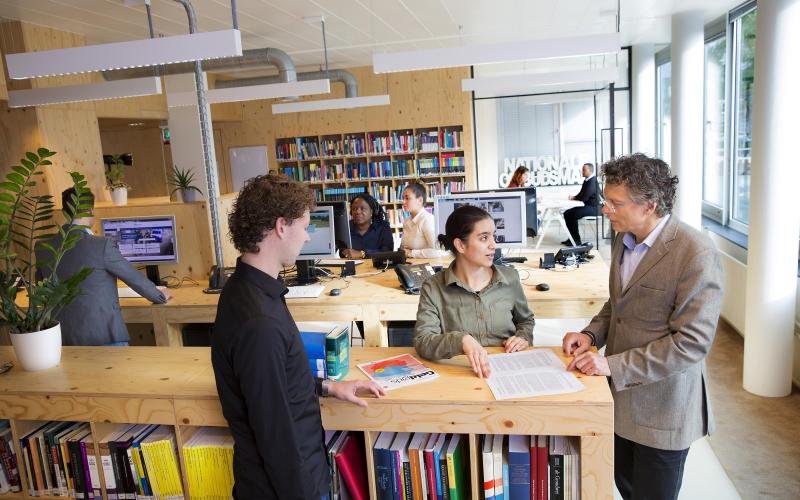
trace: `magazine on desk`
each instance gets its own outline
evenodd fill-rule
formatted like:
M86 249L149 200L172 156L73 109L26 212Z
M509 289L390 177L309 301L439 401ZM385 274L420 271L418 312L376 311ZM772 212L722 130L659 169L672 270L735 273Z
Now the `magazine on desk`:
M575 392L585 389L584 385L577 379L573 373L567 372L564 363L549 349L535 349L513 353L488 355L491 373L487 381L489 386L497 400L559 394Z
M440 377L437 373L424 365L410 354L404 354L388 358L357 365L366 375L387 390L418 384L430 381Z

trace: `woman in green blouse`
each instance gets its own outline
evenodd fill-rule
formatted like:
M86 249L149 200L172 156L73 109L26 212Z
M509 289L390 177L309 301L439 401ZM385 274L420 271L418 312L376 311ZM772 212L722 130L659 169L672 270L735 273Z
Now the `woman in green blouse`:
M494 238L495 224L487 212L475 206L462 206L455 210L447 219L444 235L438 237L441 245L455 255L455 259L448 268L428 279L422 287L413 342L419 355L426 359L435 360L465 354L474 372L481 378L489 376L488 356L484 346L504 346L506 352L522 351L532 344L534 317L527 303L517 271L510 267L495 267L493 262L496 245Z

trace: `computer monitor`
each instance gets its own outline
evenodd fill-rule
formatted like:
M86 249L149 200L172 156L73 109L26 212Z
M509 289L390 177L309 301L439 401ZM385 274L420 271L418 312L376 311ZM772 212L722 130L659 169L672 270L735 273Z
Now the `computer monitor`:
M494 220L496 228L495 239L497 246L502 248L523 247L527 244L526 223L525 193L517 190L517 192L503 192L468 194L461 193L439 196L434 198L434 211L437 234L444 234L447 219L453 211L463 205L472 205L477 206L488 212Z
M534 237L538 235L538 219L536 195L536 186L527 186L529 187L511 188L501 188L485 190L478 190L460 191L457 193L467 193L474 194L479 193L512 192L519 191L525 193L526 214L527 236Z
M296 282L300 284L309 284L317 281L314 264L316 259L339 257L336 249L334 207L328 206L318 208L310 213L310 223L308 227L308 232L310 239L301 249L298 259L296 260L297 274Z
M169 264L178 262L178 247L177 243L175 217L171 215L163 216L154 216L127 218L101 219L100 223L104 236L112 241L126 260L133 263L142 263L146 265L147 277L157 285L161 284L157 264Z
M344 200L337 200L335 201L320 201L316 203L318 207L324 207L329 206L334 208L334 214L335 237L337 252L352 247L350 231L350 218L348 202Z

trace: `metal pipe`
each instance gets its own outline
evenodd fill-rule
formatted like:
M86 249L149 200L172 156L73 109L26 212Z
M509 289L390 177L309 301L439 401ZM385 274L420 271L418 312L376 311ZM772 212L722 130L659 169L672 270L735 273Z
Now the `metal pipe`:
M221 240L221 234L217 201L219 197L218 176L214 160L211 154L212 137L211 132L211 122L208 110L206 91L203 81L201 61L194 61L194 72L198 103L204 160L205 165L208 194L208 204L210 211L213 238L217 270L223 275L221 271L224 267L223 254ZM182 5L186 11L189 22L190 34L195 33L197 28L195 12L190 0L174 0Z
M348 98L358 96L358 84L356 79L353 74L345 70L337 69L336 70L324 71L305 72L296 74L297 81L303 81L328 78L333 82L342 82L345 86L345 93ZM278 83L282 80L277 76L268 76L264 77L257 77L227 80L217 80L215 83L215 88L228 88Z

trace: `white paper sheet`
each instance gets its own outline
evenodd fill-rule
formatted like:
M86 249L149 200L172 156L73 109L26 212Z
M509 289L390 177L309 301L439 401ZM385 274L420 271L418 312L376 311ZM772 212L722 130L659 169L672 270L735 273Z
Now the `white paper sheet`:
M567 393L583 390L584 386L573 374L566 371L566 367L560 359L549 349L537 349L507 354L495 354L489 356L491 375L487 381L489 386L497 400Z

